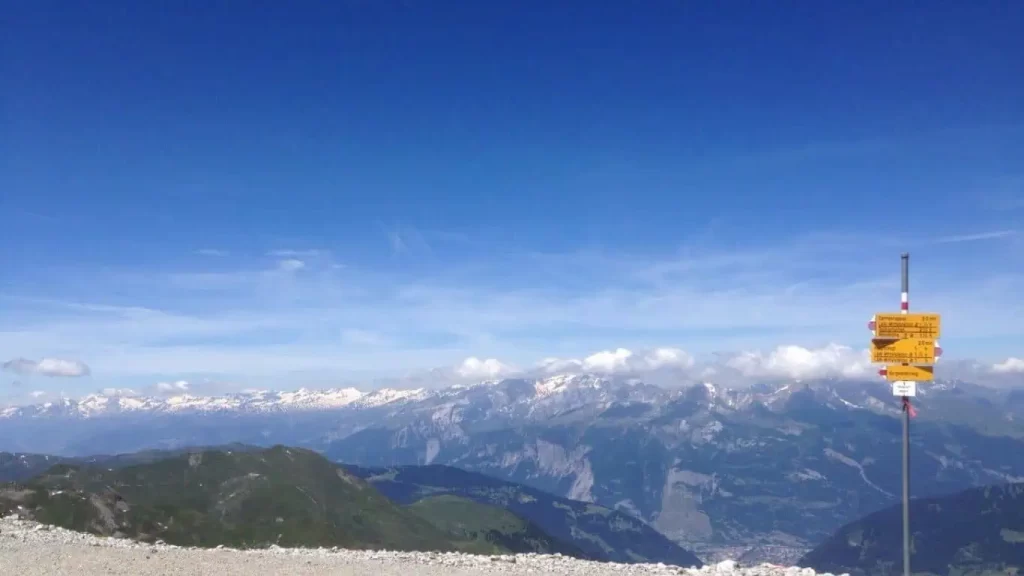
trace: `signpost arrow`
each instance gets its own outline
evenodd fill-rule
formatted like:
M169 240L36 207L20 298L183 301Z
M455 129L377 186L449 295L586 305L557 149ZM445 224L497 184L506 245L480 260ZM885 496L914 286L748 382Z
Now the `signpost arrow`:
M888 381L896 382L900 381L915 382L925 382L933 380L934 376L934 368L930 366L894 365L890 365L879 371L881 376L885 376ZM904 394L896 394L901 396Z
M871 362L876 363L934 364L935 359L936 346L934 340L919 338L910 338L897 340L881 339L872 339L871 344Z

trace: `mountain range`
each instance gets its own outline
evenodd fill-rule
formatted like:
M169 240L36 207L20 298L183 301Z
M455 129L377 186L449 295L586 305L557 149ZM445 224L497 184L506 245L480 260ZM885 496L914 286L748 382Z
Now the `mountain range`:
M337 462L368 467L445 464L622 512L647 523L708 561L724 557L792 563L844 524L897 502L900 483L900 407L885 382L833 380L774 382L736 389L705 383L682 387L658 387L639 380L583 374L562 374L536 379L509 379L441 389L385 390L365 394L351 389L287 392L250 392L211 398L195 396L152 398L95 395L83 399L4 409L0 414L0 450L74 456L238 443L260 445L285 444L310 448ZM924 497L946 494L971 487L1024 480L1024 390L986 388L962 381L942 381L922 387L914 403L918 413L912 428L914 495Z

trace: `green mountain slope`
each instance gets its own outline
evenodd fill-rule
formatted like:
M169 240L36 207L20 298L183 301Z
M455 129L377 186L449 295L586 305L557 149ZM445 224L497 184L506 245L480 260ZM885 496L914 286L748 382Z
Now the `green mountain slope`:
M626 514L590 503L571 500L519 484L451 467L438 465L373 468L344 465L345 470L368 481L390 499L402 504L413 504L442 495L450 495L501 508L535 525L546 534L580 549L591 559L628 563L646 562L672 564L683 566L702 566L701 560L643 522Z
M195 446L171 450L153 449L130 453L105 455L101 454L83 457L66 457L42 454L0 452L0 482L20 482L28 480L42 473L57 464L92 466L101 466L105 468L116 468L153 462L184 454L205 451L229 451L234 452L257 451L267 449L256 446L237 443L211 446Z
M971 489L947 496L915 500L911 502L912 551L911 566L915 574L962 576L989 576L1024 572L1024 482ZM878 576L902 574L902 515L900 506L892 506L847 525L802 558L800 565L834 573L848 572L853 576Z
M283 546L339 546L351 548L384 548L394 550L458 550L454 538L413 512L396 505L366 483L340 469L312 451L277 446L269 450L246 452L207 451L181 455L153 462L111 469L58 465L24 485L0 489L0 513L22 505L38 521L106 535L120 535L150 541L160 539L173 544L207 546L220 545L254 547L276 544Z
M529 553L552 554L557 553L586 559L586 554L578 548L555 539L533 524L500 507L483 504L468 499L450 495L440 495L421 499L407 508L438 528L465 543L463 550L481 553Z

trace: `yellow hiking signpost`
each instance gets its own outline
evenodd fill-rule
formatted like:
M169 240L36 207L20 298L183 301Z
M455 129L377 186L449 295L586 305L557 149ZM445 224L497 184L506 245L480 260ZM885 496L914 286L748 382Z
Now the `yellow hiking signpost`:
M870 348L872 362L887 364L879 373L892 383L892 394L902 399L903 438L902 479L903 576L911 576L910 557L911 544L909 504L910 496L910 470L909 466L910 438L910 419L915 413L911 405L911 398L916 397L916 382L928 382L934 379L934 363L942 351L937 341L941 333L941 318L939 314L929 313L909 314L909 254L903 253L901 257L901 279L902 283L900 311L893 313L876 313L867 326L873 332Z

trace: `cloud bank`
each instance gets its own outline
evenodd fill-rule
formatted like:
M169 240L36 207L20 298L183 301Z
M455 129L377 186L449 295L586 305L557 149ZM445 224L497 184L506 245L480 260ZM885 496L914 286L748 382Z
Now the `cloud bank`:
M514 370L496 359L481 361L474 357L468 358L453 371L459 377L466 379L492 379L498 377L542 377L565 373L588 373L607 376L653 378L659 383L685 385L704 381L741 386L759 382L785 380L841 379L848 380L881 379L877 372L881 366L870 363L870 351L833 343L817 348L808 348L796 345L783 345L767 351L758 350L717 354L698 358L681 349L664 347L638 351L621 348L599 351L582 358L546 358L525 369ZM1024 374L1024 359L1011 358L991 365L974 362L937 362L936 377L940 379L969 379L982 383L1006 383L1005 375ZM434 370L433 374L437 385L449 383L440 376L447 372ZM493 369L465 370L466 366L479 367L485 364Z

